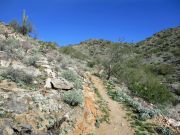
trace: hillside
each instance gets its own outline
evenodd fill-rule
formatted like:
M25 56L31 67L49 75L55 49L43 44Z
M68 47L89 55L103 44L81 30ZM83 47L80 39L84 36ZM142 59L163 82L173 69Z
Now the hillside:
M180 58L179 54L180 50L180 27L176 27L174 28L170 28L166 30L161 31L146 39L142 41L135 44L131 43L125 43L121 42L117 43L112 42L103 40L89 40L82 42L78 45L73 46L73 48L82 53L88 57L88 63L90 67L96 66L101 67L97 72L106 78L110 75L117 78L119 83L125 83L129 87L131 94L139 96L145 99L146 101L160 105L170 101L174 105L169 111L169 115L180 121L179 106L180 77L180 67L179 62ZM162 100L158 97L160 96L163 97ZM162 95L159 93L163 93ZM152 95L155 94L156 96Z
M180 128L179 79L179 39L180 31L179 27L173 28L160 32L145 40L136 44L130 43L117 43L105 40L88 40L73 46L59 47L55 42L45 42L23 34L16 30L11 26L0 22L0 135L73 135L94 135L92 134L102 135L110 133L114 135L139 134L170 134L180 133L179 126Z
M145 65L151 66L156 73L163 76L165 80L163 80L164 83L168 83L170 89L178 94L179 79L180 73L180 65L179 67L180 61L179 63L180 57L179 53L180 51L180 27L175 27L177 28L172 28L165 30L164 30L153 35L153 36L135 44L125 43L114 43L110 41L100 40L89 40L82 42L78 45L72 46L80 52L89 57L89 59L109 59L106 57L111 57L112 52L110 51L114 51L113 48L118 49L119 49L118 57L121 59L123 57L120 55L128 55L123 59L126 60L130 58L130 57L134 57L140 61ZM115 46L119 46L117 47L113 47Z
M1 32L0 37L0 103L0 135L29 134L33 135L36 134L55 134L59 132L66 132L64 130L60 131L58 126L62 126L63 128L72 129L72 126L76 119L76 116L83 112L81 106L84 99L82 88L84 69L84 63L71 58L68 56L59 53L58 48L55 44L49 42L45 42L33 39L28 36L24 36L14 31L10 26L6 26L1 23L0 28ZM72 106L79 106L73 109Z

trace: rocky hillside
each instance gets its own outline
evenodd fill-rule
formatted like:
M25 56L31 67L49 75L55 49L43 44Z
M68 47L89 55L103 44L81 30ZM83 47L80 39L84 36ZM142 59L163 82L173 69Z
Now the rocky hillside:
M82 112L84 97L82 92L84 79L84 72L85 66L84 62L76 59L73 59L66 55L59 53L59 47L52 43L48 42L39 41L15 32L11 27L1 23L0 26L0 97L0 135L12 135L16 134L21 135L29 134L30 135L51 134L70 132L77 117ZM78 107L71 108L76 105Z
M136 47L137 52L142 54L144 58L146 63L150 63L157 69L154 69L157 74L164 75L166 80L163 80L167 83L168 83L172 84L170 86L171 90L175 92L177 91L177 94L179 94L179 90L180 72L180 27L176 27L174 28L170 28L166 30L161 31L155 34L151 37L145 40L138 43L137 43Z

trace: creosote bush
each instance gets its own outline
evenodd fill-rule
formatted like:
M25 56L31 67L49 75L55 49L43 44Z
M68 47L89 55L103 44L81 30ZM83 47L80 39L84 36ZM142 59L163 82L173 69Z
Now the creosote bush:
M83 102L83 95L81 90L71 90L73 91L69 91L65 92L63 98L64 102L72 106L74 106L81 105Z
M31 75L27 74L23 71L18 69L15 69L11 67L6 68L4 71L3 70L0 74L0 76L5 79L8 79L19 84L26 85L30 85L32 83L33 79L33 77Z

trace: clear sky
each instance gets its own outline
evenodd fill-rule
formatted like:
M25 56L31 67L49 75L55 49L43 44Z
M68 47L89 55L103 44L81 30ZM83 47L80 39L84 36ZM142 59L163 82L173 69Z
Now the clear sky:
M81 41L86 40L92 38L100 38L114 41L118 41L118 39L131 42L132 41L136 42L142 40L163 29L180 25L180 0L0 0L0 20L1 20L7 23L13 19L21 20L22 11L25 9L31 21L34 25L38 34L38 38L48 41L56 41L58 44L63 45L78 43Z

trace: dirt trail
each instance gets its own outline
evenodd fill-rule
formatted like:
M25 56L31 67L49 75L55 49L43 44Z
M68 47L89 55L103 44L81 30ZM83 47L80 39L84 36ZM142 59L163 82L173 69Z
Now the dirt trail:
M96 118L98 114L97 105L96 107L95 98L95 94L90 85L90 82L89 75L85 75L86 81L83 86L83 92L85 99L85 101L83 113L81 116L80 114L78 119L77 117L77 123L73 131L70 135L89 135L89 134L94 132L95 130L95 126Z
M133 129L130 127L130 123L124 118L126 116L125 112L122 107L122 105L111 99L109 97L107 94L105 89L106 89L102 81L98 77L91 75L90 74L91 80L94 84L94 85L98 90L104 100L107 101L109 109L110 109L110 124L105 123L105 122L100 125L100 128L97 128L95 132L96 134L97 135L133 135L134 133Z

